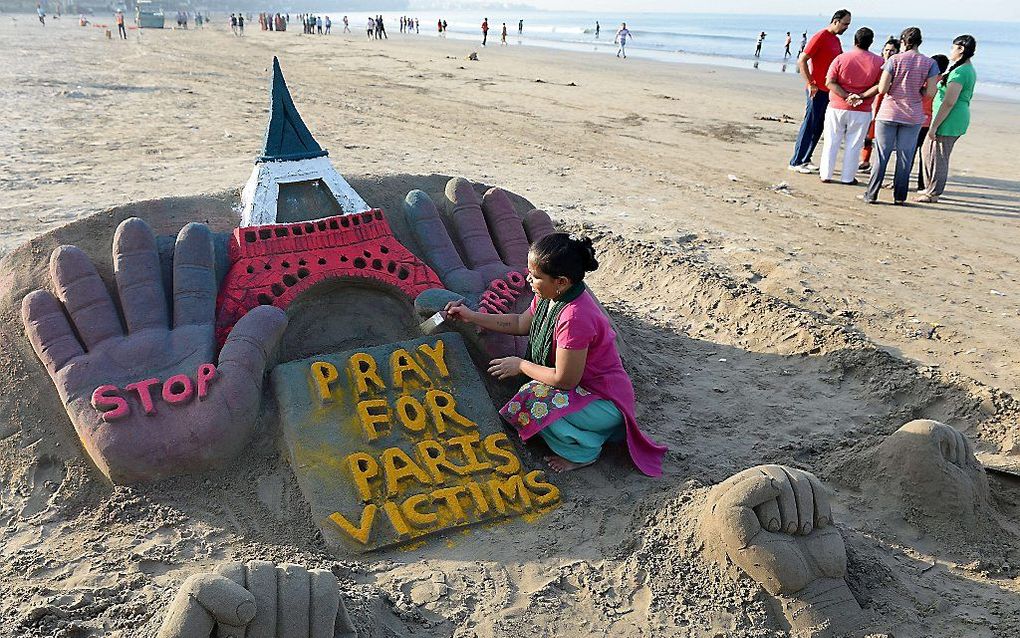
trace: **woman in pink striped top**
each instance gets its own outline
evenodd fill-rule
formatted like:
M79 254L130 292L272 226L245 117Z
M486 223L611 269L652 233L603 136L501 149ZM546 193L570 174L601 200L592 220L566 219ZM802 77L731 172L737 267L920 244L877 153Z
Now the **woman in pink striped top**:
M876 117L875 141L878 159L873 167L867 191L862 197L866 203L876 203L891 154L895 150L897 155L894 182L894 203L901 204L906 203L919 130L925 120L922 97L926 94L931 96L937 88L936 82L925 82L939 74L938 65L930 58L923 55L917 50L922 41L921 31L915 26L904 30L901 35L901 53L891 57L885 64L879 84L879 93L885 95Z

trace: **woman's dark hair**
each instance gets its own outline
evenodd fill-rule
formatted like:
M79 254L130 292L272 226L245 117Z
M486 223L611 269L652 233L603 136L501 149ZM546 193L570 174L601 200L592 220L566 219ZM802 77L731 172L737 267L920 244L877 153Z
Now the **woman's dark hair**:
M921 30L917 27L908 27L902 31L900 38L903 45L906 50L910 50L918 48L922 43L922 35Z
M976 51L976 39L971 35L961 35L953 40L953 44L963 47L963 52L960 58L948 70L948 72L944 72L941 83L944 87L947 84L949 76L955 69L969 61L974 55Z
M887 46L893 46L896 52L899 53L900 49L900 40L894 37L890 37L883 46L883 50Z
M854 42L857 47L867 51L870 48L874 40L874 34L873 30L867 27L862 27L856 31L854 38Z
M596 270L598 266L591 239L587 237L564 233L553 233L533 243L528 254L538 269L552 277L565 277L575 284L583 281L586 272Z
M936 62L940 74L944 74L949 65L949 58L942 54L936 54L931 56L932 60Z

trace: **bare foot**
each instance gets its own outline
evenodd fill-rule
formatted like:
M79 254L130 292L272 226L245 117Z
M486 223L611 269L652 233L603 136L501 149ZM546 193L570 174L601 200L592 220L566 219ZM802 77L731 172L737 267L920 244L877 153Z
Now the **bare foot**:
M544 459L552 470L557 473L562 473L578 469L592 465L595 461L594 460L586 463L575 463L556 455L551 455L549 456L545 456Z

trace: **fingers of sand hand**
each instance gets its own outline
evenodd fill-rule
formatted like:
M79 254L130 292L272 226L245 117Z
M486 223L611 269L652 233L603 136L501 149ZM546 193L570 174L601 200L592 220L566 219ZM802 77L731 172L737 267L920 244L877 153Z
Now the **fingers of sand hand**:
M812 486L806 472L793 468L785 468L790 477L790 482L793 487L798 513L798 523L796 533L803 535L809 534L814 528L814 499Z
M522 224L522 220L517 215L508 195L503 189L493 187L489 189L482 198L482 208L485 219L496 248L504 263L523 272L526 271L529 246L529 241Z
M405 217L413 235L424 255L425 259L445 283L447 274L464 268L464 264L445 227L432 199L421 190L411 190L404 199Z
M278 593L279 597L278 616L278 638L308 638L310 625L309 619L310 603L310 577L308 571L301 566L289 564L282 564L277 567Z
M341 596L335 620L333 638L357 638L357 631L345 605Z
M778 503L781 516L781 526L780 531L790 534L795 533L799 525L797 510L797 504L790 478L780 465L765 465L759 467L763 472L774 479L779 489Z
M334 638L334 632L339 608L341 604L340 595L337 578L330 571L318 569L309 570L310 580L310 615L309 638Z
M551 219L545 211L540 209L533 209L523 215L523 224L530 244L533 244L546 236L555 232L555 228Z
M976 464L980 467L980 463L977 460L974 454L973 449L971 445L967 436L961 433L965 449L965 465L972 465Z
M827 490L818 478L812 474L805 472L805 475L809 481L812 491L813 501L814 517L813 521L815 529L820 529L829 526L832 522L831 504Z
M968 446L965 435L958 430L954 429L954 433L957 439L957 465L964 468L967 464Z
M714 512L719 525L718 532L727 546L734 550L745 547L763 530L753 508L777 497L778 491L774 481L770 477L759 474L734 485L721 496L715 506Z
M269 355L276 347L287 325L287 317L283 311L273 306L258 306L243 316L232 329L220 353L218 367L226 376L236 372L244 372L243 378L231 378L231 382L237 383L254 382L260 385Z
M245 564L247 589L254 595L256 607L256 614L247 627L246 638L275 638L278 608L277 571L274 563L267 561L251 561Z
M123 336L123 330L115 307L107 289L90 259L79 248L72 246L60 246L52 252L50 262L50 273L58 294L69 314L73 323L81 338L86 350L90 350L107 339L117 336Z
M37 290L25 296L22 302L22 319L28 336L37 355L51 375L59 371L73 358L84 354L82 347L74 333L59 301L49 291Z
M175 245L173 267L173 313L174 327L186 325L208 325L214 323L217 286L215 271L215 251L211 232L204 224L188 223L178 234Z
M239 584L230 579L219 574L207 573L190 577L184 585L191 597L210 613L216 622L232 627L243 627L255 616L255 604L253 595Z
M129 332L153 328L168 328L168 311L156 241L150 226L140 218L134 217L123 221L117 227L113 241L113 256L115 277L125 321Z
M494 245L482 212L478 197L471 182L462 178L453 178L447 183L445 194L452 206L451 216L463 252L465 264L473 270L490 264L501 263L501 259Z
M781 516L777 499L772 499L754 508L761 526L765 529L771 532L779 532L781 528Z

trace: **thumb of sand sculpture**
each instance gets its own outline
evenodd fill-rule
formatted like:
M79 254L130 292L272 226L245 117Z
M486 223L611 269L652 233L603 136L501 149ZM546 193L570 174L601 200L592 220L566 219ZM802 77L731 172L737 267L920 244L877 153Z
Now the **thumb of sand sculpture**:
M845 545L839 532L832 524L832 514L825 489L817 478L808 472L780 465L761 465L738 472L711 490L702 524L702 532L707 544L725 552L729 559L776 597L795 635L812 637L843 634L856 628L860 621L861 610L845 581L846 563Z
M188 223L177 236L174 253L171 299L165 294L155 237L145 221L134 217L119 224L113 240L113 262L123 319L91 260L76 246L59 246L50 257L50 274L57 296L40 289L23 298L22 317L29 339L53 381L88 455L112 482L125 483L150 480L213 467L234 456L247 442L257 416L267 355L275 347L287 323L285 312L270 306L257 307L239 321L215 361L214 314L217 286L212 235L205 225Z
M406 196L404 204L406 220L426 262L433 268L446 288L426 291L415 300L419 314L430 315L444 308L448 301L462 299L474 309L493 314L522 313L530 306L533 293L527 281L528 252L530 244L555 231L550 218L544 211L534 209L519 218L506 192L498 188L491 188L479 199L471 182L462 178L453 178L447 183L443 202L452 231L448 231L432 199L421 190L413 190ZM526 355L528 337L486 332L481 335L482 345L490 356Z
M356 638L357 634L341 599L337 579L330 571L317 569L307 570L301 566L260 561L251 561L245 564L234 562L219 565L213 573L194 574L186 580L171 603L156 638L323 638Z

